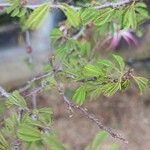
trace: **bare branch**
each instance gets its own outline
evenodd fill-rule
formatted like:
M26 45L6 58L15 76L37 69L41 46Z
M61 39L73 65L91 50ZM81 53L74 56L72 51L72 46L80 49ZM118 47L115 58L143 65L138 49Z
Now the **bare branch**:
M87 109L84 108L80 106L78 106L73 103L65 96L64 91L61 83L58 87L59 94L62 96L64 103L66 103L70 111L71 110L73 113L73 110L76 110L82 113L83 115L84 116L90 120L97 125L100 129L105 131L109 133L113 138L118 139L122 141L127 144L129 142L119 134L114 131L113 130L113 129L107 127L102 124L102 122L101 122L97 119L95 115L88 112Z
M29 89L33 83L47 77L52 75L53 73L54 72L50 72L45 74L39 75L36 77L35 77L31 80L27 82L27 85L19 89L19 93L20 91L21 93Z
M83 35L84 35L86 29L85 28L84 26L82 29L81 27L81 30L71 38L75 39L74 40L80 39L79 38Z
M0 96L7 98L11 95L9 93L4 90L6 89L3 89L0 85Z
M114 8L114 9L118 8L131 4L131 3L141 1L139 0L121 0L121 1L114 3L109 3L109 2L105 4L98 6L93 7L98 10L108 8Z
M72 111L76 110L82 113L83 115L84 116L96 124L100 129L105 131L109 133L112 137L120 140L126 143L128 143L128 141L119 134L113 131L112 129L105 126L95 117L96 116L92 114L87 111L88 110L80 106L78 106L73 103L65 96L62 84L59 84L58 87L59 94L62 96L64 102L68 107L70 112L74 112ZM46 74L42 76L40 76L31 80L29 83L29 84L22 89L26 89L25 90L31 85L30 83L34 83L32 82L43 79L45 77L49 76L51 73L47 74ZM42 91L43 91L44 87L42 86L32 91L27 95L24 96L26 97L33 96L33 95L38 93ZM5 91L1 86L0 88L0 95L6 98L7 98L11 95L9 93Z
M118 8L131 4L133 2L137 2L141 0L121 0L123 1L116 2L112 3L114 2L109 2L101 5L95 6L93 6L93 8L99 10L107 8L114 8L114 9ZM29 4L21 6L27 8L31 9L35 9L39 7L44 4L44 3L42 4L39 4L31 5ZM45 3L46 4L48 4L50 8L62 8L64 7L60 4L62 3L56 4L52 4L51 2L49 3ZM12 5L8 3L2 3L1 2L0 7L9 7ZM76 10L80 10L82 7L72 6L71 7ZM88 7L89 6L85 6L83 7Z

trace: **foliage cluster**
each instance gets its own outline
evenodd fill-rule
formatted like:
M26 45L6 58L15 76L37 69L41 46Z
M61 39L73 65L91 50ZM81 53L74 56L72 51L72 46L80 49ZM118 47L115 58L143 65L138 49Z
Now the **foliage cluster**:
M29 90L31 96L38 93L35 93L42 90L59 89L60 85L68 83L73 84L76 88L73 92L70 97L76 105L80 106L90 99L95 99L98 95L112 96L119 91L121 92L127 90L132 85L131 83L135 82L139 88L141 94L143 94L148 82L146 78L137 76L132 69L127 67L122 57L118 55L113 55L113 57L109 59L103 59L95 52L94 48L99 39L103 39L110 35L116 34L116 30L127 30L131 29L136 32L140 31L140 25L149 17L145 3L132 0L127 3L110 3L110 5L105 3L101 4L98 1L86 3L84 7L78 6L70 6L64 3L52 4L54 3L47 3L37 6L37 8L30 5L21 3L19 0L9 0L10 6L5 11L13 17L18 17L23 31L36 29L49 12L53 9L61 9L67 17L66 21L59 27L54 29L51 34L54 50L54 56L47 65L44 66L44 71L46 75L38 79L39 83L31 82ZM27 149L41 149L46 147L53 150L62 150L66 148L56 139L55 133L51 130L53 114L51 108L33 108L35 109L28 108L25 98L21 95L19 91L14 91L9 95L3 105L8 109L4 109L5 118L1 124L2 128L0 134L0 149L4 150L7 149L11 149L13 144L14 148L22 145ZM98 134L91 147L91 144L87 149L97 150L100 142L107 136L102 132L100 135ZM93 41L86 37L86 32L93 27L93 34L91 34ZM63 95L65 101L67 101L65 96Z

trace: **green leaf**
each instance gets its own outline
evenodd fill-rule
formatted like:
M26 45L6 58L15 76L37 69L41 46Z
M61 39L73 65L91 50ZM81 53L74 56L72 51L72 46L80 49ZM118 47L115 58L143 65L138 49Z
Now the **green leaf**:
M111 21L112 18L115 12L114 9L106 9L106 10L101 12L99 16L98 14L97 16L94 20L94 21L96 25L97 26L101 26Z
M17 8L16 9L15 8L11 14L12 18L13 17L17 16L20 12L20 10L21 9Z
M131 6L133 7L130 7L126 10L124 15L123 24L124 28L129 28L136 29L137 27L137 15L135 11L135 6Z
M25 100L20 94L18 91L14 91L9 97L7 103L5 103L9 106L15 105L15 106L23 108L27 108L27 105Z
M44 107L37 110L39 111L37 112L45 114L52 115L53 113L52 109L47 107Z
M34 127L29 126L25 125L21 125L20 127L19 125L19 128L17 132L17 134L18 138L26 142L33 142L41 140L41 134L39 130Z
M8 134L13 133L14 135L15 131L16 125L18 122L17 118L17 114L16 113L12 113L14 114L11 114L11 116L5 119L4 125L5 123L5 129L10 133Z
M4 137L0 131L0 149L3 150L8 150L9 148L9 144Z
M90 8L86 9L80 11L82 11L81 14L81 19L83 24L86 25L90 22L94 20L94 19L97 15L98 11L97 13L97 10Z
M81 55L83 56L87 56L89 53L91 49L91 46L89 42L84 42L86 41L82 42L84 41L80 42L78 42L78 47L79 45Z
M59 38L63 36L63 32L56 28L52 30L51 34L51 38L54 42L58 40Z
M132 29L136 29L137 25L137 17L135 11L135 7L131 7L129 11L128 22L129 20L130 26Z
M130 80L127 80L122 83L121 84L121 89L125 91L126 90L128 89L131 84Z
M145 9L139 7L137 8L136 9L136 10L141 16L145 18L149 16L148 11Z
M43 107L45 108L38 109L38 113L39 121L43 123L47 126L51 125L52 121L53 112L52 112L51 108L47 108Z
M113 56L119 65L121 73L122 72L124 72L125 67L125 63L122 57L118 55L113 55Z
M62 62L66 57L67 51L68 51L67 47L63 45L63 46L58 47L55 52L57 58L58 56L59 60L60 58Z
M25 8L23 9L21 9L19 14L18 17L22 17L23 16L27 13L27 9Z
M107 133L103 131L99 132L98 132L92 144L92 149L90 150L99 150L101 145L108 137L108 133Z
M120 146L117 144L112 144L109 149L110 150L120 150Z
M64 146L58 141L57 137L52 134L48 134L47 136L47 134L43 134L42 137L42 141L43 139L44 143L49 145L51 150L65 150Z
M110 68L114 68L114 65L111 61L107 60L101 60L97 62L98 64L103 66L106 67Z
M41 23L46 16L48 15L49 9L49 5L47 4L43 4L43 5L35 9L31 14L27 20L24 27L24 30L27 30L29 28L34 29L38 28Z
M102 70L102 69L97 66L96 66L89 64L90 65L86 65L84 68L84 75L87 77L94 77L103 76L104 74Z
M95 86L97 87L93 90L92 88L92 91L90 92L90 96L93 100L93 98L97 98L102 92L103 88L101 84L100 86Z
M2 112L3 114L6 110L7 109L5 104L5 100L0 100L0 116Z
M82 105L86 99L86 88L83 86L80 87L76 90L74 95L73 98L73 99L77 104Z
M147 87L148 83L148 79L147 79L143 77L134 77L136 76L133 77L138 86L140 90L140 92L141 96L144 92L146 87Z
M119 89L120 91L120 83L118 82L116 83L108 83L105 85L103 87L102 91L104 95L110 97L108 96L113 96Z
M16 10L17 5L13 5L10 7L6 8L6 11L9 15L15 8Z
M18 5L20 1L21 0L5 0L11 4L14 4Z
M67 16L67 20L69 24L70 25L74 27L79 27L81 23L81 20L80 15L78 11L76 11L68 5L66 4L64 4L62 8L62 10L65 14Z
M141 2L137 3L136 2L135 7L147 8L147 5L145 3Z
M46 73L48 73L53 70L52 65L50 64L46 64L45 66L44 64L43 71Z
M44 79L43 79L41 84L46 88L44 89L47 89L48 90L57 85L57 83L54 77L48 77Z

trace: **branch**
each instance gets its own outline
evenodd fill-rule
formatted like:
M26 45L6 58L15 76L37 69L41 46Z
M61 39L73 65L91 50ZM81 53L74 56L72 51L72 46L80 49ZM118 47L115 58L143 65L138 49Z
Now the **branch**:
M25 33L25 39L24 37L25 42L26 52L30 54L31 52L32 54L33 49L31 45L31 42L30 33L31 32L27 31Z
M122 7L127 5L133 2L138 2L141 0L121 0L123 1L115 2L109 2L101 5L95 6L93 6L93 8L99 10L107 8L114 8L114 9ZM57 8L61 8L64 6L60 4L62 3L56 4L52 4L51 2L49 3L38 4L32 5L29 4L21 6L27 8L31 9L35 9L39 7L44 4L48 4L50 6L48 7L53 9ZM0 7L9 7L12 5L8 3L2 3L1 2ZM76 10L78 10L82 9L82 7L72 6L73 5L69 6ZM84 6L85 8L88 7L87 8L90 6Z
M19 89L19 92L22 92L20 93L24 92L30 88L33 83L47 77L52 75L53 73L54 72L49 72L49 73L41 75L39 75L36 77L35 77L31 80L27 82L27 85Z
M121 0L121 1L114 3L107 3L99 6L93 7L98 10L108 8L115 8L113 9L119 8L125 6L134 2L138 2L141 0Z
M107 127L102 124L102 122L101 122L97 119L95 115L88 112L87 109L84 108L80 106L77 106L73 103L65 96L64 91L62 88L62 87L61 83L58 87L59 94L62 96L64 103L66 103L70 111L73 112L73 110L77 110L83 114L83 116L84 116L90 120L97 125L100 129L105 131L110 134L113 138L118 139L122 141L127 144L129 142L119 134L114 131L110 128Z
M83 35L84 35L86 29L85 28L84 26L82 29L81 27L81 30L76 34L72 37L72 39L77 40L78 39Z
M88 110L80 106L75 105L73 102L72 102L65 96L62 84L58 84L58 89L59 93L62 97L64 102L68 107L71 113L72 112L75 110L79 111L84 116L90 120L97 125L100 129L105 131L109 133L113 138L118 139L124 142L124 143L128 143L128 141L119 134L114 131L110 128L107 127L103 125L101 121L100 121L95 117L96 116L92 114L87 111ZM55 75L56 72L51 72L47 74L42 75L34 78L28 82L28 83L25 87L20 90L20 91L24 91L30 88L31 84L36 81L40 80L48 76L52 75L56 76ZM33 96L33 95L38 93L44 90L44 86L41 86L37 88L32 91L27 95L24 96L26 97ZM0 95L6 98L8 98L10 94L5 91L1 86L0 89Z
M0 86L0 96L7 98L9 98L10 94L7 92Z
M75 110L76 110L82 113L83 115L84 116L96 124L100 129L105 131L109 133L113 138L118 139L124 142L124 143L128 143L128 141L119 134L113 131L112 129L105 126L95 117L96 116L92 114L87 111L88 110L80 106L78 106L73 103L65 96L64 91L63 89L62 91L62 85L60 85L62 84L58 85L58 89L59 93L62 97L64 102L68 107L71 113ZM33 94L36 94L42 91L43 91L44 87L38 87L37 89L32 91L27 95L24 97L28 97L32 95L33 97ZM9 98L10 94L6 91L0 86L0 96L7 98ZM50 74L46 74L42 76L35 78L28 82L31 83L35 81L43 79L43 78L48 76L49 75L51 74L49 73ZM22 88L24 89L28 89L31 84L26 84L28 85L24 87L26 88Z

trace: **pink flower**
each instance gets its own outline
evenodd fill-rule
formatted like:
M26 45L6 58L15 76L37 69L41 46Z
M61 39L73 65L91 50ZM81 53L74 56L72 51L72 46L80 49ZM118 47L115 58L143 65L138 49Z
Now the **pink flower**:
M0 12L1 14L4 10L4 7L2 6L0 6Z
M124 29L125 30L122 30L115 32L113 36L109 36L108 39L109 40L111 41L109 48L112 49L116 49L120 42L122 38L126 41L128 45L134 44L136 47L138 43L136 39L132 34L131 32Z

